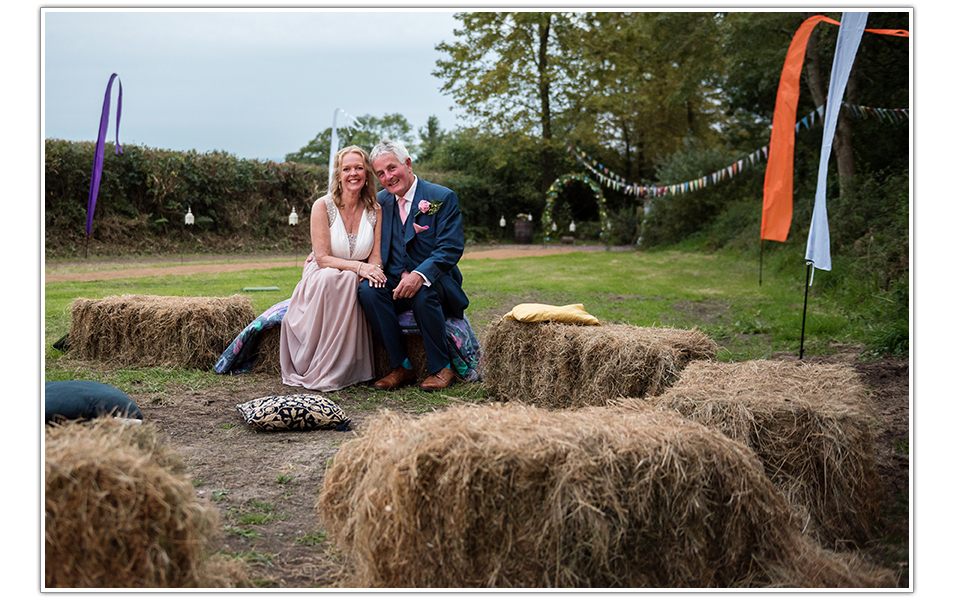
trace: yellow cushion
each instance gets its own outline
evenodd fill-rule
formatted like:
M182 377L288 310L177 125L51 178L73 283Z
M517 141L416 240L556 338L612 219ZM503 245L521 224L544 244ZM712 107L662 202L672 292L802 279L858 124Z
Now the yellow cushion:
M576 304L559 307L544 304L524 303L516 306L503 317L507 319L516 320L522 322L535 322L552 321L564 323L587 325L600 325L598 319L586 312L582 304Z

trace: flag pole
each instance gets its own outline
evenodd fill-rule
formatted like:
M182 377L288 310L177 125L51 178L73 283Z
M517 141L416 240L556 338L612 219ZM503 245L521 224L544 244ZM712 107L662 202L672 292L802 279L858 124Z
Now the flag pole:
M764 247L764 239L760 241L760 258L759 281L760 288L762 284L762 267Z
M805 264L807 264L806 281L805 288L802 323L799 359L803 359L806 319L807 309L808 293L810 282L811 269L814 264L810 261Z

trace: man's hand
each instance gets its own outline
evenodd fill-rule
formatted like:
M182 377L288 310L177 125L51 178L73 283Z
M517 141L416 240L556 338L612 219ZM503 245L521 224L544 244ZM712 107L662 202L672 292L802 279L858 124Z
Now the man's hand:
M423 284L423 278L418 272L412 272L405 275L393 291L393 299L412 298L417 292Z

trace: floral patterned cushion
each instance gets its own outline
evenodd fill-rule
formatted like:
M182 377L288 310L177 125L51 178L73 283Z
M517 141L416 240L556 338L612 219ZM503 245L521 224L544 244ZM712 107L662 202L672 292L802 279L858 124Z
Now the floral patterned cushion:
M350 421L339 406L326 397L313 395L265 396L236 406L236 408L248 424L256 430L263 431L334 429L341 431L348 431Z

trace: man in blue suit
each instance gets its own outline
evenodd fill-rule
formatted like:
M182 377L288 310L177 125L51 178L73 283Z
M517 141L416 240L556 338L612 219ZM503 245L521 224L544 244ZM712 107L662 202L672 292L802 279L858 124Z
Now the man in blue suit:
M464 237L457 194L447 188L420 179L413 174L411 158L402 144L384 139L373 148L370 156L373 168L383 188L378 194L378 201L382 208L381 254L387 282L383 288L371 287L366 279L360 283L358 295L373 334L387 349L393 370L374 384L377 389L392 390L411 382L416 375L408 359L404 338L396 315L411 310L422 333L427 359L429 376L420 384L423 391L433 391L447 388L454 379L445 334L445 318L449 316L461 318L469 302L461 287L462 276L457 264L463 253Z

